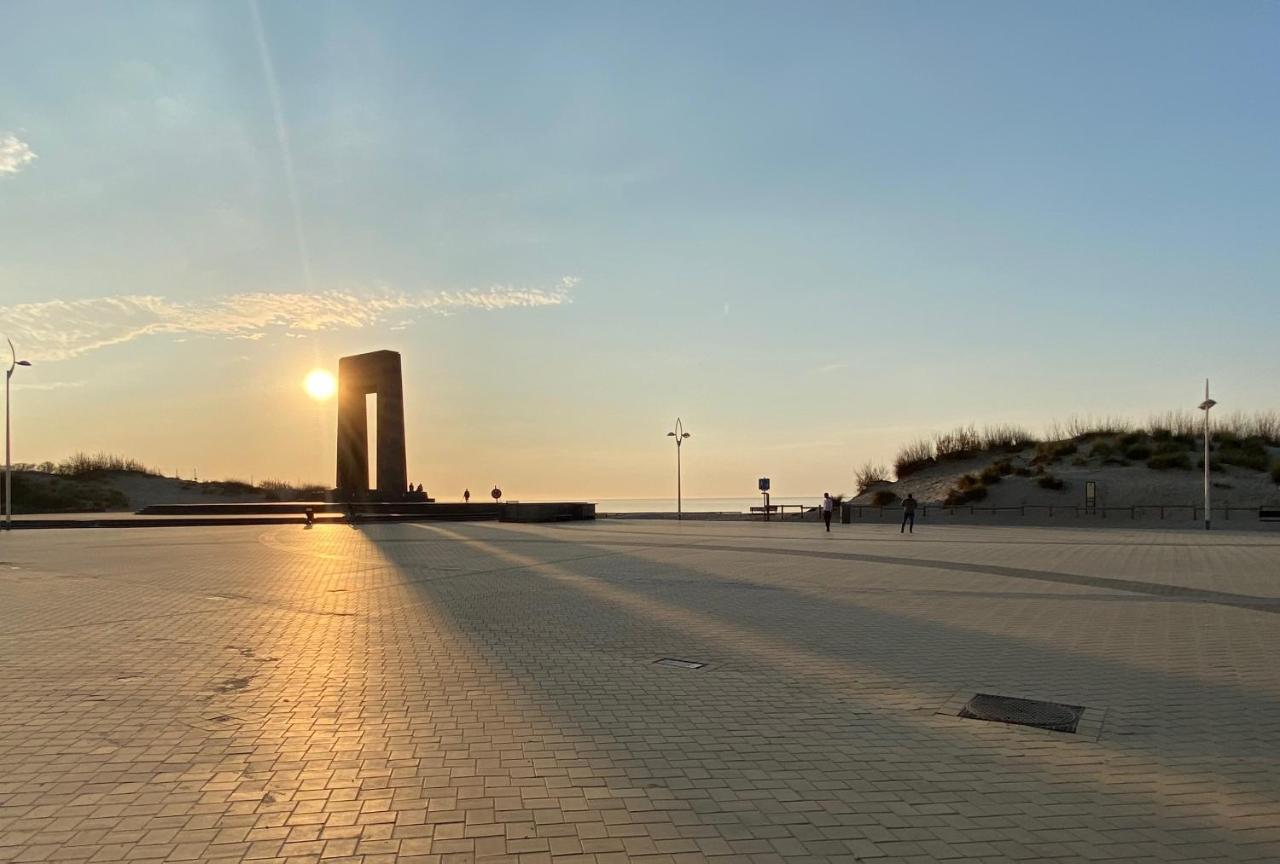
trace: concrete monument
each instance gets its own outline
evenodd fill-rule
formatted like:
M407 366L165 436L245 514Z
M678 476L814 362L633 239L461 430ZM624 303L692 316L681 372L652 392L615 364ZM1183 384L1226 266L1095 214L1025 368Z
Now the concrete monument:
M408 489L401 356L396 351L383 350L340 358L338 369L337 489L339 500L402 500ZM366 396L371 393L377 395L377 468L376 487L371 491L369 481L369 450Z

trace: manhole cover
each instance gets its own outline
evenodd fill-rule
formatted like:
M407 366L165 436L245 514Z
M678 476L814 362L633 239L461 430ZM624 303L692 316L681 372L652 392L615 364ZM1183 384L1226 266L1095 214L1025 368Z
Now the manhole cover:
M1055 731L1074 733L1085 709L1085 707L987 694L976 694L959 712L960 717L1010 724L1030 726Z
M675 658L662 658L654 662L657 665L687 669L700 669L706 666L705 663L694 661Z

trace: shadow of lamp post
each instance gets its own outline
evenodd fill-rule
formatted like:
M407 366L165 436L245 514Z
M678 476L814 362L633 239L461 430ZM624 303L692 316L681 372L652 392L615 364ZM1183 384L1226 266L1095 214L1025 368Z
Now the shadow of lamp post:
M5 403L6 407L5 420L6 465L5 470L5 528L9 531L12 527L12 476L10 422L10 382L17 366L32 366L29 361L18 359L11 339L7 339L11 352L11 364L6 373Z
M669 437L674 437L677 448L677 514L678 520L682 519L681 456L681 446L684 440L692 436L683 430L682 423L678 416L676 423L675 430L666 434Z

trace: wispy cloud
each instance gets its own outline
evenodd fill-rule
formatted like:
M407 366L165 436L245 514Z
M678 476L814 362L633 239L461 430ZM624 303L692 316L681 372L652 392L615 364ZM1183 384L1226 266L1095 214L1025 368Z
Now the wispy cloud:
M328 291L313 293L239 293L197 302L175 302L159 296L128 295L72 300L54 300L0 308L0 329L22 345L24 353L34 360L65 360L108 346L156 334L189 335L255 340L277 332L292 335L328 330L362 328L402 322L407 314L422 313L446 315L465 310L495 311L509 308L555 306L571 302L571 291L578 280L568 276L550 288L523 288L500 286L473 290L407 293L387 289L368 291Z
M828 374L850 368L851 364L846 361L832 363L817 367L813 370L815 374Z
M55 381L53 382L17 383L12 385L14 390L39 391L48 391L80 388L85 386L86 381Z
M17 174L38 157L31 149L28 144L12 134L0 135L0 176Z

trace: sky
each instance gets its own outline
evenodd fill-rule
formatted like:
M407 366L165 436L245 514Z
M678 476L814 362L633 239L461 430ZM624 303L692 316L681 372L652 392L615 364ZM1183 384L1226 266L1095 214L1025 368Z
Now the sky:
M1207 376L1224 410L1280 409L1280 236L1280 2L1060 2L342 3L253 1L10 4L0 26L0 329L33 364L13 377L14 460L36 462L82 451L127 454L170 474L333 483L336 408L303 392L303 376L348 354L388 348L403 353L410 479L443 500L498 483L512 499L671 496L676 478L670 431L678 416L692 436L682 448L686 496L750 496L766 474L778 496L852 490L855 466L890 459L903 441L963 423L1020 423L1035 429L1070 416L1147 415L1197 405Z

